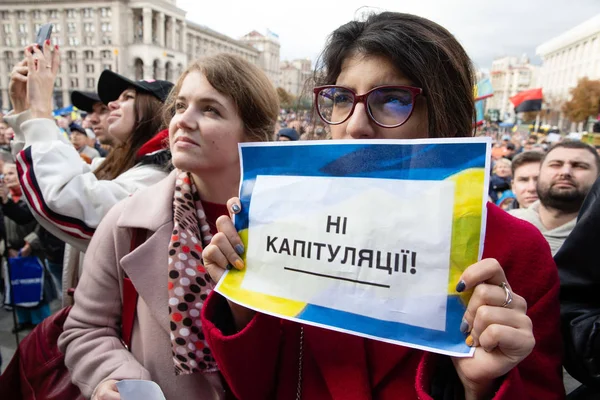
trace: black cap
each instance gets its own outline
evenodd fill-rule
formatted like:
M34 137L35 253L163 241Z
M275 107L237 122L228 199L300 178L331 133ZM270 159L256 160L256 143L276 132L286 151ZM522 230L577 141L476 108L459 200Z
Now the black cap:
M103 103L97 93L91 92L73 91L71 95L71 102L74 106L80 110L87 111L85 112L92 113L93 111L93 105L97 103Z
M137 92L147 93L152 95L164 103L174 85L171 82L162 80L144 80L134 81L129 79L110 70L104 70L100 76L98 83L98 94L102 102L106 104L119 98L122 93L129 88L134 88Z
M278 133L278 136L283 136L288 138L292 141L296 141L299 140L299 135L297 131L293 128L283 128L285 129L280 129Z
M71 133L76 132L78 132L83 134L87 137L87 133L84 128L80 125L75 123L71 123L69 126Z

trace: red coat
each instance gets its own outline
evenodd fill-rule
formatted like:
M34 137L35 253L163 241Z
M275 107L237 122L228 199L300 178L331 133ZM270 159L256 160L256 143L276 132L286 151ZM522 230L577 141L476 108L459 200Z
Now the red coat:
M547 243L541 234L533 225L515 218L493 205L488 205L488 220L483 258L496 258L503 267L513 290L527 300L529 316L533 323L536 345L531 355L505 376L494 399L564 399L561 363L561 338L559 325L558 274ZM302 385L302 399L362 400L373 399L431 399L430 392L432 376L443 356L409 348L375 341L355 336L304 325L304 339ZM299 365L300 324L258 313L242 332L227 337L214 325L218 317L220 328L231 318L224 298L214 292L204 305L202 316L203 328L211 349L230 388L238 399L296 399Z

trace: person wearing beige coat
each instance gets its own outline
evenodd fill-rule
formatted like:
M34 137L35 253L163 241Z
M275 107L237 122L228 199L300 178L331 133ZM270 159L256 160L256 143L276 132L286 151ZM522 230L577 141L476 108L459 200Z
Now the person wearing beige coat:
M91 397L94 390L101 382L108 380L139 379L155 381L162 389L167 399L185 399L193 392L201 400L222 399L224 395L219 373L174 376L169 331L167 276L168 255L166 246L173 230L172 205L176 171L155 185L137 192L112 208L102 221L91 241L84 261L85 269L75 293L75 303L64 326L64 331L59 340L59 347L65 354L65 363L71 372L73 382L81 389L84 396ZM120 328L123 278L126 273L139 293L130 352L121 343ZM132 229L146 230L147 240L130 253Z
M74 303L58 342L73 381L86 397L96 400L120 400L117 384L119 380L135 379L150 380L158 384L168 399L184 399L217 400L226 396L220 373L202 329L200 312L215 283L204 268L202 254L217 230L217 218L229 214L225 202L238 192L240 175L238 145L241 141L264 141L271 137L279 108L277 94L264 72L240 57L222 54L193 63L180 78L167 102L165 114L170 116L169 139L174 171L159 183L141 190L114 206L103 219L93 236L85 256L83 274L75 292ZM129 278L139 295L135 311L130 350L121 341L124 277ZM136 247L131 245L134 232L147 239ZM244 248L236 248L237 255L243 253Z

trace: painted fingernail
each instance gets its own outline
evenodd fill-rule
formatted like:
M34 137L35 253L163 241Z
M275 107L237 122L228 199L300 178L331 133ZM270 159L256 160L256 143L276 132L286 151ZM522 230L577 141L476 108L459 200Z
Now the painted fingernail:
M239 260L236 260L234 264L237 269L240 270L244 269L244 264L242 260L241 259L237 259Z
M235 246L235 250L238 255L242 255L244 252L244 246L241 244L239 244Z
M466 283L462 280L456 285L456 291L460 293L464 291L466 287Z
M234 213L238 213L241 209L239 205L235 204L231 207L232 212Z
M55 49L58 50L59 50L59 46L57 45L55 45Z
M473 339L472 335L470 335L466 338L465 342L469 347L473 347L474 343L474 339Z
M48 38L45 42L46 45L50 45L50 41Z
M228 264L226 267L227 270L230 270L234 268L232 264Z
M463 333L467 333L469 330L469 325L467 321L463 319L460 325L460 331Z

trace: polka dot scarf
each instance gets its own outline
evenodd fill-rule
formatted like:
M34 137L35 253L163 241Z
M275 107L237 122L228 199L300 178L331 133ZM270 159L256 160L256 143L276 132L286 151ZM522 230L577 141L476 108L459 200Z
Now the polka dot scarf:
M203 303L212 289L214 284L203 265L202 256L203 246L208 245L212 237L198 192L189 174L181 171L177 176L173 202L174 220L174 228L169 245L168 276L169 309L170 321L170 335L176 375L219 371L209 348L202 331L200 314Z

